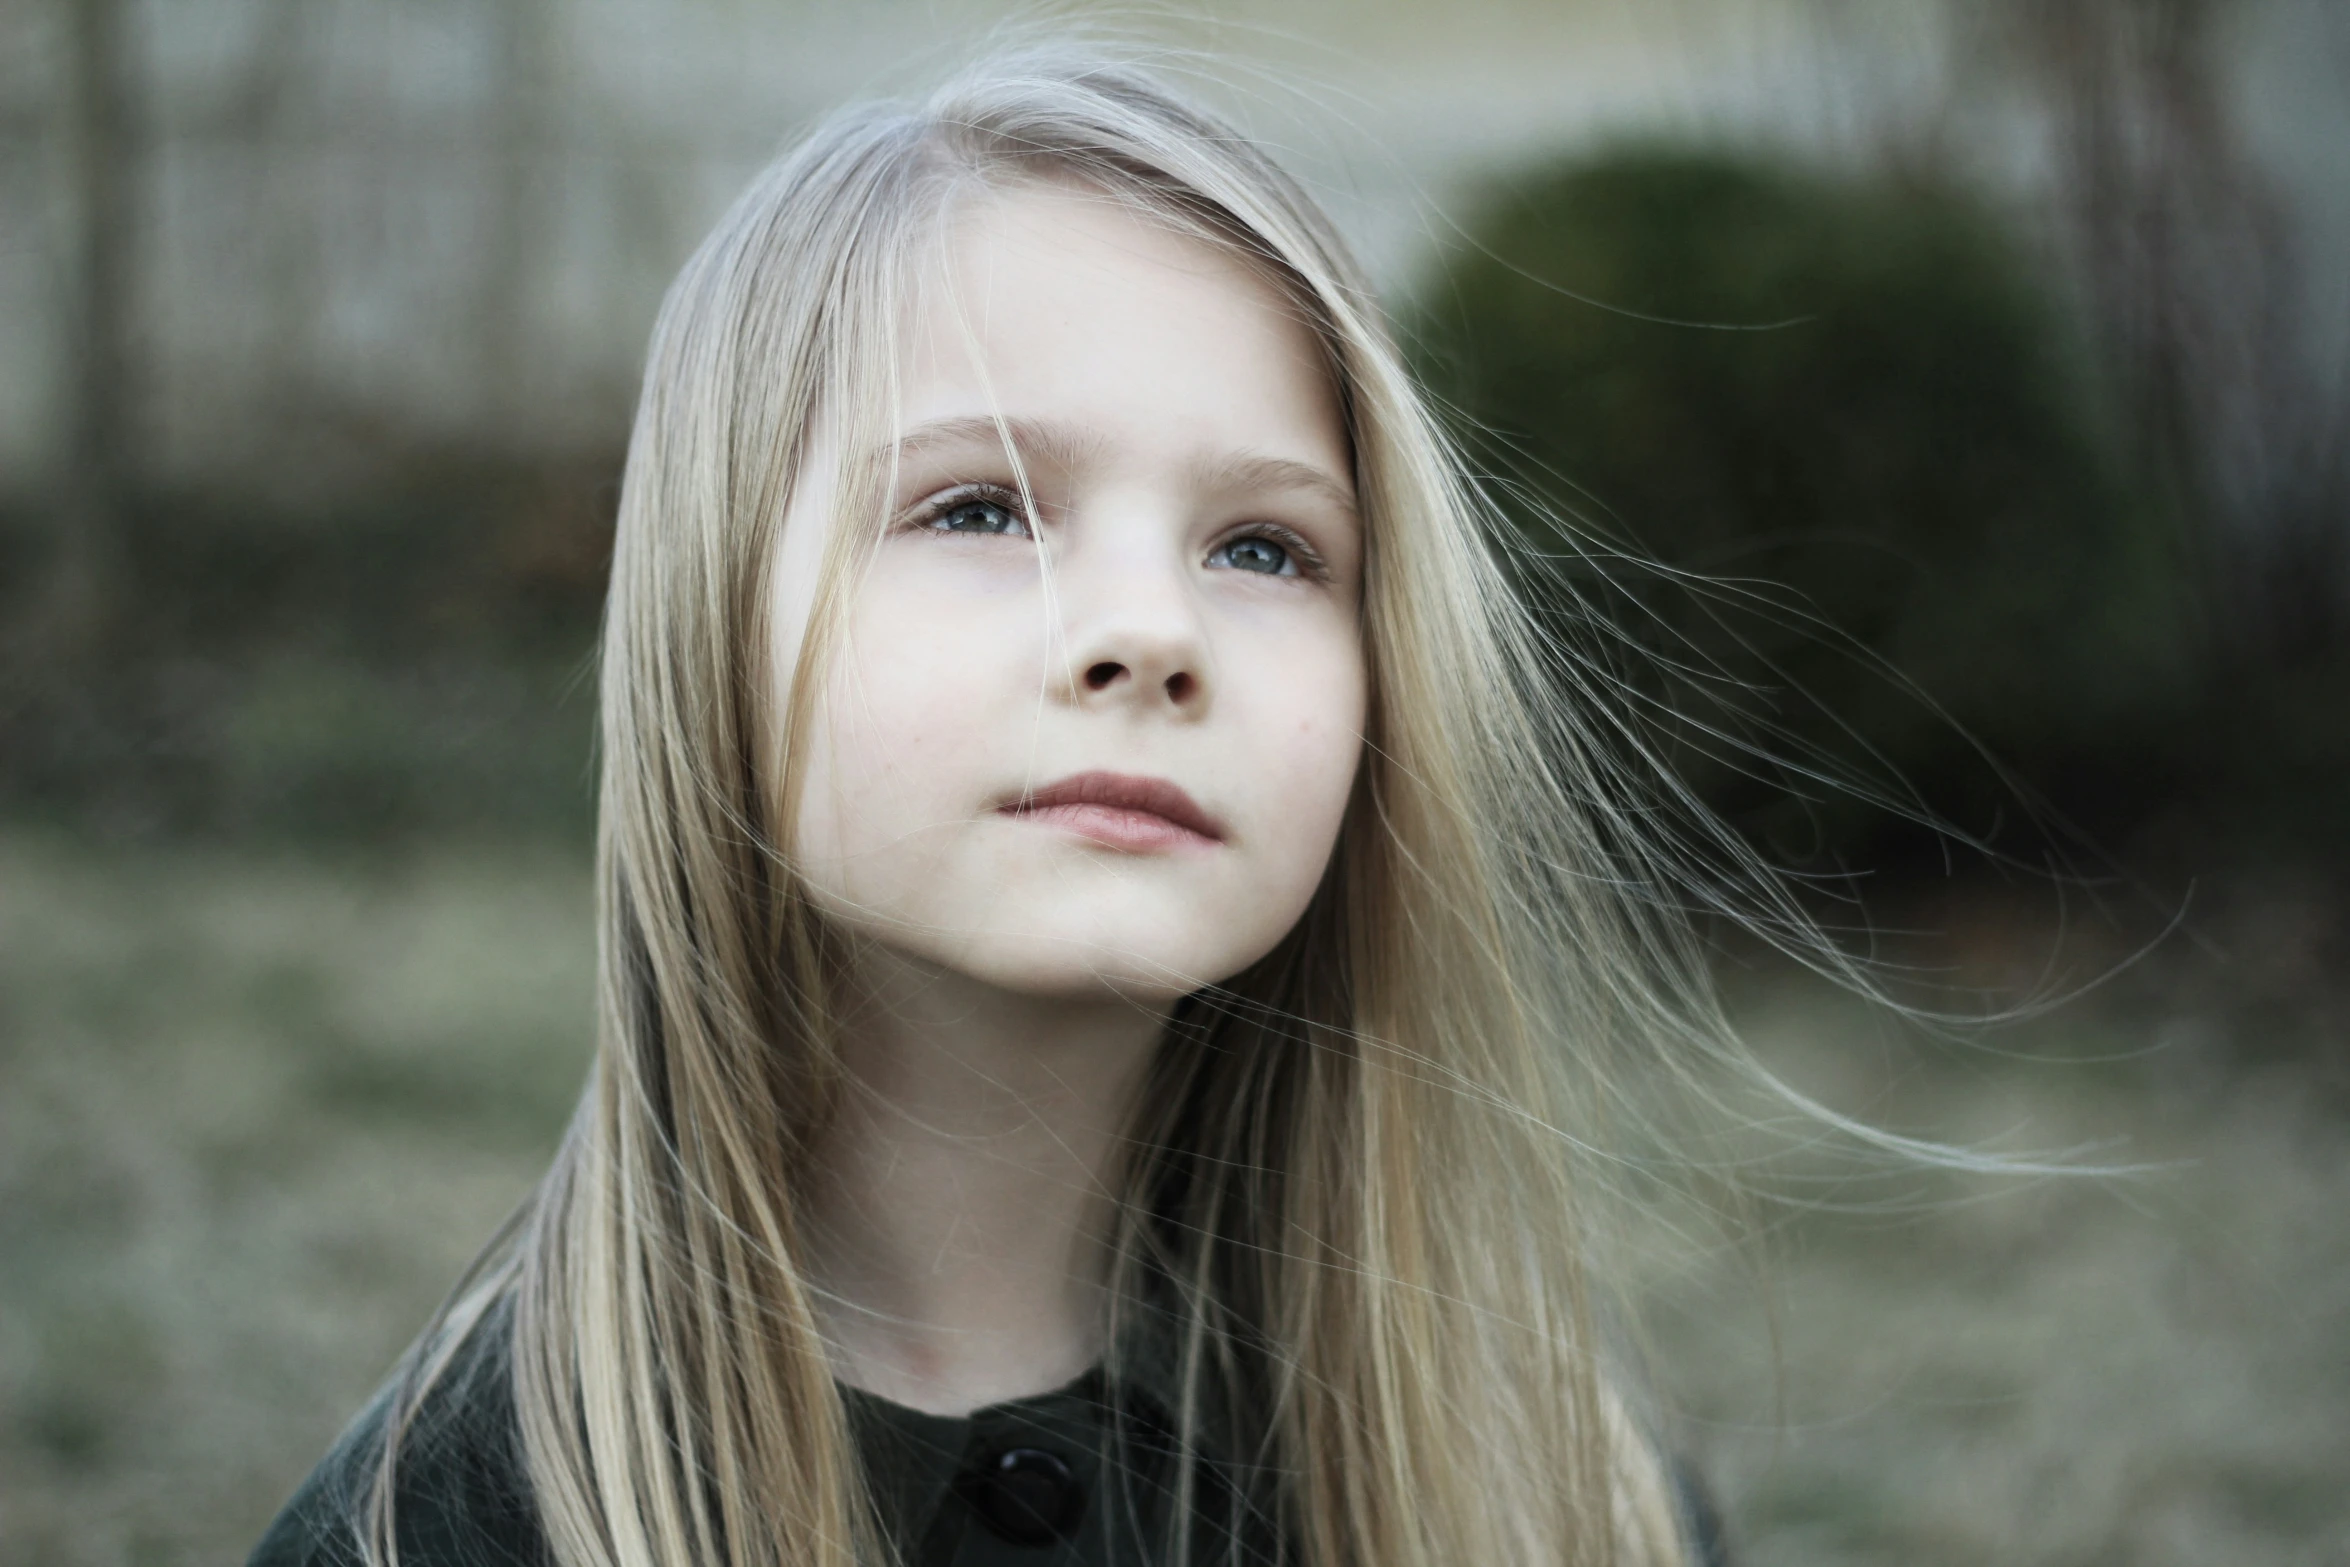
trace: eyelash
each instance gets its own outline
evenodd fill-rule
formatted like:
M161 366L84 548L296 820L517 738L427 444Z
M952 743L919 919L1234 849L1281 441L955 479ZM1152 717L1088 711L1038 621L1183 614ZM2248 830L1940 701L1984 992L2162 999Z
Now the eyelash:
M1033 525L1017 492L993 485L973 484L946 491L916 506L903 525L910 530L941 531L935 525L957 509L979 501L1003 509L1020 526L1021 534L1000 536L1033 537ZM1257 521L1218 538L1207 553L1211 555L1250 538L1264 538L1282 547L1297 562L1299 576L1325 582L1331 580L1328 565L1310 542L1294 530L1280 524Z

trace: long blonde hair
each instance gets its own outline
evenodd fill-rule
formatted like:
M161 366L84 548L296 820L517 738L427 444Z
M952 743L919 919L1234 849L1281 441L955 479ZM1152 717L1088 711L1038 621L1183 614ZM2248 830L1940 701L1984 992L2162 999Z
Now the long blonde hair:
M1242 257L1280 288L1324 344L1349 425L1368 546L1362 628L1374 688L1365 765L1325 881L1300 927L1263 963L1178 1009L1134 1126L1118 1249L1119 1300L1159 1280L1180 1308L1182 1424L1241 1409L1283 1531L1310 1567L1666 1563L1682 1549L1658 1463L1606 1367L1590 1276L1608 1138L1629 1082L1670 1061L1703 1012L1702 967L1656 889L1661 862L1490 548L1486 510L1403 369L1365 279L1311 199L1249 141L1141 72L1099 59L1020 54L975 67L922 104L838 116L758 178L687 265L660 313L627 463L603 649L599 1037L592 1079L543 1187L421 1350L395 1410L368 1531L376 1558L394 1559L389 1482L399 1437L469 1331L506 1333L529 1492L557 1559L568 1567L851 1567L884 1554L800 1259L796 1191L839 1083L833 998L840 956L782 841L804 711L769 712L767 584L780 522L822 420L873 437L836 443L856 452L886 441L895 323L923 236L937 234L958 194L1052 178L1120 199ZM795 702L854 582L852 525L827 559ZM844 470L846 517L879 512L872 476Z

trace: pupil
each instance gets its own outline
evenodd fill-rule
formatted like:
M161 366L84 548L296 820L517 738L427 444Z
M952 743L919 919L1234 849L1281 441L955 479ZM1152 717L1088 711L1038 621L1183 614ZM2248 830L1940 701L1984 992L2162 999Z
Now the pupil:
M973 501L957 507L949 513L946 520L949 528L955 531L1004 532L1004 522L1001 508L989 502Z

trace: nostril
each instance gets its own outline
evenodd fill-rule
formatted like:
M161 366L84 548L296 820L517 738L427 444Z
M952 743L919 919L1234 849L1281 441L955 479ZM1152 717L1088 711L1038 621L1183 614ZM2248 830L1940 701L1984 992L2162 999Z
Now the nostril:
M1192 694L1196 685L1194 678L1188 672L1178 672L1169 676L1164 683L1166 692L1171 700L1178 704L1185 702Z
M1115 662L1105 661L1090 666L1085 673L1085 681L1088 688L1097 691L1105 689L1116 681L1125 671L1123 666Z

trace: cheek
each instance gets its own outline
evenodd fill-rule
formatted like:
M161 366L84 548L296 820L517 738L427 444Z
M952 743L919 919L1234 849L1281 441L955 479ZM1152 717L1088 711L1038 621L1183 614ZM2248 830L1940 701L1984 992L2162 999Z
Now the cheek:
M1342 633L1313 640L1284 659L1292 678L1266 690L1254 704L1248 749L1260 767L1260 844L1278 868L1283 904L1296 904L1289 916L1299 915L1321 876L1337 837L1361 762L1368 684L1364 663L1350 626Z
M986 775L987 735L1004 725L1005 669L1006 628L984 623L988 615L876 583L861 597L829 666L811 717L794 845L803 864L824 890L863 901L883 889L860 885L887 875L889 859L923 852L934 829L966 820L987 802L970 797L972 779ZM973 656L983 646L995 656Z

